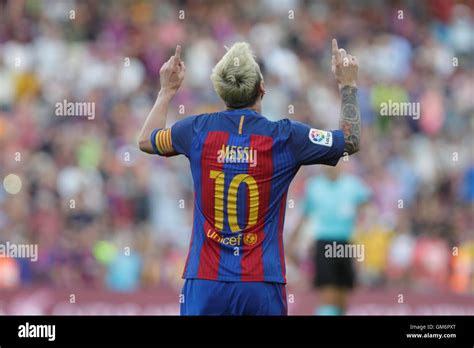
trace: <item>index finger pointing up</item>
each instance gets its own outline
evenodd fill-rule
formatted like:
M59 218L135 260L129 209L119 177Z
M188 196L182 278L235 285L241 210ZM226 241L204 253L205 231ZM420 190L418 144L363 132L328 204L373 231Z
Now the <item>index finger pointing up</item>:
M178 59L179 60L180 60L181 52L181 47L182 46L178 45L177 44L174 57Z
M341 56L340 52L338 48L338 44L336 39L332 39L332 53L335 58L336 62L339 62L341 60Z

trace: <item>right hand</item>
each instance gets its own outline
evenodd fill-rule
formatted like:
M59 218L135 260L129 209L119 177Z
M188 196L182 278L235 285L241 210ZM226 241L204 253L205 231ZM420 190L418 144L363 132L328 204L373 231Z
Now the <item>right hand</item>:
M356 57L346 53L344 49L338 49L337 39L332 39L332 70L339 85L340 89L345 86L350 86L357 87L358 63Z
M165 63L163 65L160 70L160 79L161 89L176 92L179 88L184 78L184 75L186 68L183 61L181 59L181 47L182 46L178 45L175 51L175 55L171 56L169 60Z

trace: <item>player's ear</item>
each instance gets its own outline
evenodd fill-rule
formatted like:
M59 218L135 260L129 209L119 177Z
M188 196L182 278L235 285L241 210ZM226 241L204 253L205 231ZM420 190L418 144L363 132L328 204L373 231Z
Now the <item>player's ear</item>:
M262 79L259 86L259 92L261 96L262 99L263 97L266 93L265 84L263 79Z

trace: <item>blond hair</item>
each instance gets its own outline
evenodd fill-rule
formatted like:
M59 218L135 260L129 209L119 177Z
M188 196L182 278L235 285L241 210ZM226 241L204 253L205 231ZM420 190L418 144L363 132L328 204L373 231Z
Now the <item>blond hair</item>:
M258 64L255 59L249 44L244 42L240 42L234 44L226 53L213 69L211 77L215 91L228 107L235 108L243 108L254 104L257 100L260 94L259 89L260 82L262 81L262 75Z

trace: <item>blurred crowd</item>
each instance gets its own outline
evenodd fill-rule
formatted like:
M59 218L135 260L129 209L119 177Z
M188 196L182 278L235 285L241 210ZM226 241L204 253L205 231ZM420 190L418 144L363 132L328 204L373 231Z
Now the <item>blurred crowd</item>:
M164 159L139 153L135 139L159 91L159 69L180 43L187 68L184 84L173 102L168 124L189 115L223 109L208 79L213 66L234 41L250 41L261 66L268 91L263 101L263 115L274 120L287 117L321 128L337 129L341 99L330 70L330 39L337 38L340 45L358 57L360 68L359 94L363 128L361 152L349 159L348 169L367 183L375 194L360 219L355 239L366 244L366 261L359 265L359 282L367 286L402 286L431 291L474 293L474 163L472 136L474 125L474 9L469 1L355 1L251 0L232 1L150 1L0 0L0 179L14 173L21 179L21 190L12 195L4 184L0 189L0 243L39 244L39 260L0 258L0 288L39 285L62 287L107 287L121 292L164 284L179 288L191 232L193 189L187 159L183 158ZM291 186L285 230L287 237L300 214L307 177L320 174L318 167L302 169ZM381 104L388 101L420 103L421 117L381 116ZM95 103L95 118L56 115L55 105L64 101ZM288 279L293 285L308 277L303 243L301 263L290 265Z

